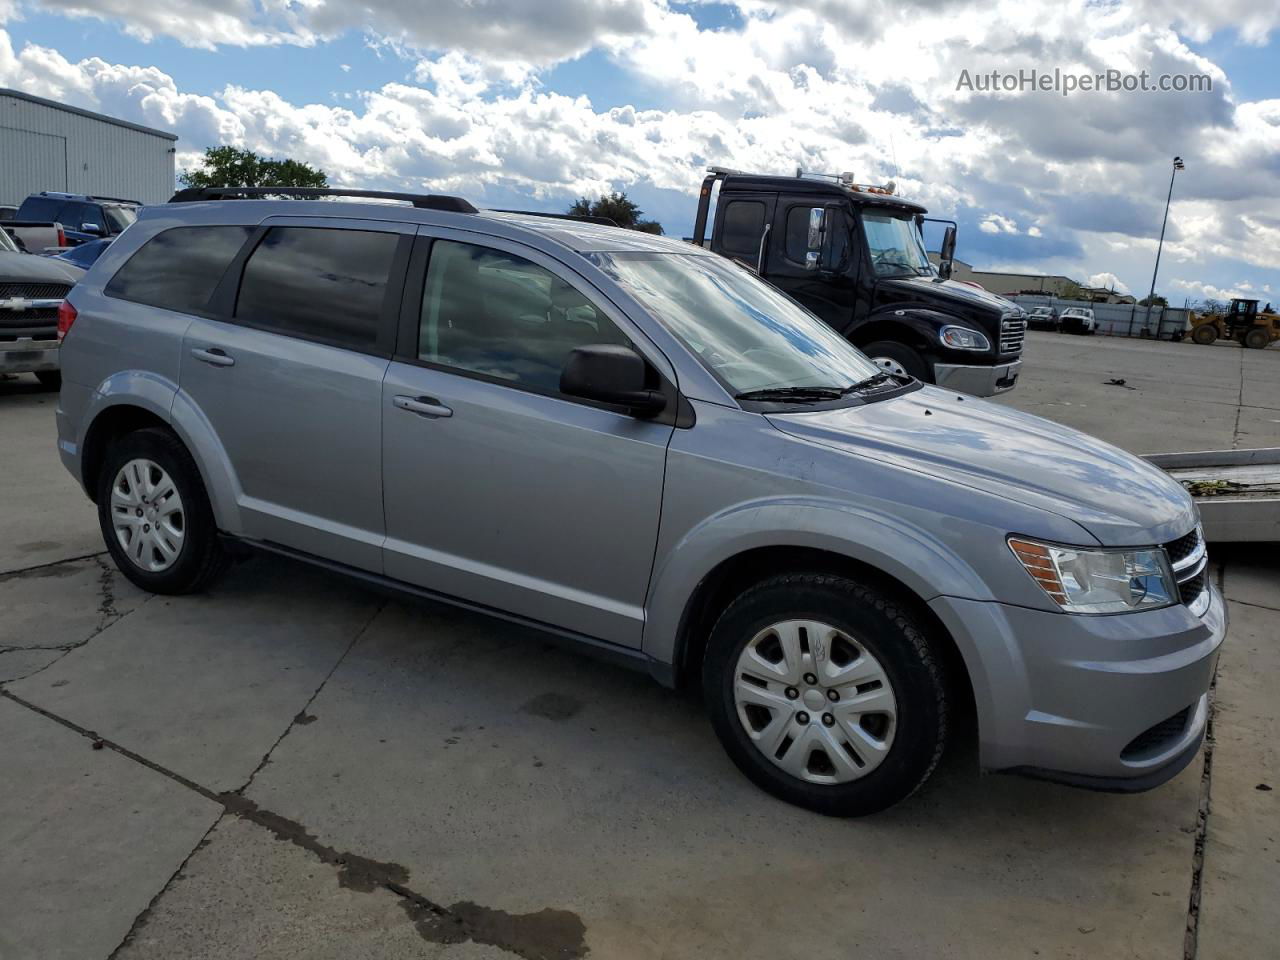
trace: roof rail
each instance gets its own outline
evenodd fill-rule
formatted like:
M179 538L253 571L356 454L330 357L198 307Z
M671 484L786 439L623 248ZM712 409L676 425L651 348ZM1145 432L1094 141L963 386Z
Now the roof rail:
M38 196L72 200L91 200L117 202L133 204L141 206L141 201L130 199L60 191L41 191Z
M505 209L495 209L494 212L505 213L591 223L608 226L617 227L620 225L616 221L609 217L590 215L582 215L536 211Z
M217 200L230 198L291 196L306 199L325 197L351 197L396 200L408 202L418 208L463 213L477 213L478 209L462 197L430 194L417 194L369 190L301 187L205 187L201 188L187 188L177 191L168 202L172 203Z

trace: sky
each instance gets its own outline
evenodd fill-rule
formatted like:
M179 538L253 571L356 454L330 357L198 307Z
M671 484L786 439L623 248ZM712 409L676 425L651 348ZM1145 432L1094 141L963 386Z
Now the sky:
M1174 155L1186 161L1174 184L1157 289L1173 303L1241 295L1280 302L1280 3L1234 0L1192 5L1181 0L689 0L164 0L0 0L0 84L178 133L178 167L193 167L207 147L227 144L318 165L335 185L457 193L482 206L563 210L577 197L622 189L673 236L690 234L698 187L708 164L773 173L852 171L860 182L896 181L900 192L961 225L957 255L977 268L1058 274L1142 296L1149 290ZM974 77L1034 70L1047 74L1200 75L1212 89L1193 91L985 90Z

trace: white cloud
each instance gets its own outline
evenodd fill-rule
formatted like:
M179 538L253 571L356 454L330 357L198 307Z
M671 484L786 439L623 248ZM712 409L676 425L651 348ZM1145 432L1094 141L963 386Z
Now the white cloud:
M1087 286L1111 290L1122 295L1131 293L1131 289L1112 272L1103 272L1090 275L1086 281Z

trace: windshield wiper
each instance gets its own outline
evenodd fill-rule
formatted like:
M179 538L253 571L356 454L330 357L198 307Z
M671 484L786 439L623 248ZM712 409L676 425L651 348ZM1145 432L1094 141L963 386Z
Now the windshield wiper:
M841 399L844 390L834 387L803 387L793 386L787 387L766 388L742 392L735 395L736 400L788 402L799 403Z
M882 372L857 382L845 388L841 392L842 395L847 395L854 392L865 389L886 380L891 381L896 384L900 384L902 382L899 377L887 372Z

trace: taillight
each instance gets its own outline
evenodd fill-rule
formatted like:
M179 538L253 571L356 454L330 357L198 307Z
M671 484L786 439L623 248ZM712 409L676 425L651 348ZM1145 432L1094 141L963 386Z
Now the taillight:
M64 228L59 222L56 226L57 246L61 248L66 246L66 240Z
M57 331L57 340L62 341L74 323L77 317L77 311L70 302L63 300L58 308Z

